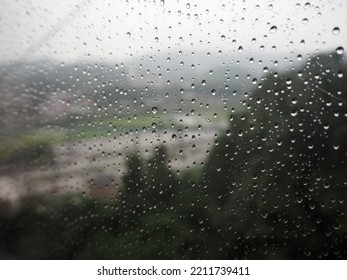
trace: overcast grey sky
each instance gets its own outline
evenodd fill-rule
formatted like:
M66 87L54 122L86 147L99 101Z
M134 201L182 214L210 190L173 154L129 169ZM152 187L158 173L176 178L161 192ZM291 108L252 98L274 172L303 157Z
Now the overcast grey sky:
M53 59L66 62L87 59L94 60L98 59L119 61L149 53L168 53L179 50L237 52L249 53L259 51L282 53L296 53L335 49L340 46L346 49L347 37L347 0L317 1L258 1L252 0L240 1L159 1L92 1L52 0L48 1L34 0L15 1L11 0L3 0L0 12L0 60L5 61L44 59Z

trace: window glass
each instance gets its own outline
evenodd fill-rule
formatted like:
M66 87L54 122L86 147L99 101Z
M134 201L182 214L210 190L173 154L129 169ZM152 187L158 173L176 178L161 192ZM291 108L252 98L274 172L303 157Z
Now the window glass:
M4 0L0 13L0 258L5 259L343 259L347 257L347 149L346 60L345 51L347 39L346 1L164 1L16 1Z

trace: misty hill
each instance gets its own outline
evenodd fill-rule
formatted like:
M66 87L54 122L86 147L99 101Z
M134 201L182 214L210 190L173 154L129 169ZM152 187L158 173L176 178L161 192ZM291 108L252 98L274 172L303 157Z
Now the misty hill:
M296 65L291 60L279 55L275 56L260 54L231 53L225 54L220 51L210 52L198 52L176 51L171 53L149 54L119 63L108 62L81 62L67 63L45 60L23 63L19 62L0 65L1 78L2 112L2 121L5 126L17 123L28 123L33 118L37 121L37 115L46 119L51 117L64 118L71 114L92 114L99 112L108 111L115 106L119 106L119 102L129 109L127 113L131 112L131 106L137 110L140 105L144 108L155 103L160 105L165 97L165 106L169 107L188 98L190 100L199 98L210 105L222 96L227 96L230 102L238 101L244 97L244 93L255 87L269 70L274 68L285 69Z

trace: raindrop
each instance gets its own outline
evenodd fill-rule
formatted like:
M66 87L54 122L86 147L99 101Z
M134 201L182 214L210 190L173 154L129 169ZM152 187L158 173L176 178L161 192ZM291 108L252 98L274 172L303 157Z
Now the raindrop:
M295 109L293 109L291 113L291 116L295 117L296 115L297 117L298 111Z
M243 51L243 47L241 46L239 46L238 51L240 53L244 52Z
M126 34L129 39L131 37L131 33L129 32L126 33Z
M226 40L225 39L225 35L222 35L221 38L222 41Z
M273 34L277 31L277 26L272 26L270 29L270 33Z
M340 32L340 28L338 27L334 27L332 31L332 32L334 35L338 35Z
M310 8L311 4L308 2L304 4L304 9L306 10Z
M216 93L217 93L215 89L212 89L211 92L212 95L216 95Z
M201 86L206 86L206 80L202 80L201 84L203 85Z
M158 108L156 107L152 107L152 111L155 115L158 111Z
M342 55L344 51L344 48L341 46L336 48L336 52L337 54Z
M261 214L261 215L265 220L267 218L268 214L267 212L263 211Z

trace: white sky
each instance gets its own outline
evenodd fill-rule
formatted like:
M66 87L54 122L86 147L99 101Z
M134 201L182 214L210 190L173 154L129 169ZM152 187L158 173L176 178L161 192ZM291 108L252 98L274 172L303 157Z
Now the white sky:
M260 51L261 46L265 46L263 51L280 53L313 52L319 50L332 50L341 45L347 50L347 0L315 1L297 1L286 0L270 1L241 0L233 1L152 1L91 1L54 0L45 1L37 0L25 1L2 0L2 8L0 12L0 60L5 61L44 59L53 59L66 62L89 59L94 60L100 59L118 61L150 53L172 53L178 50L205 51L216 52L220 49L224 52L235 51L242 45L244 53ZM337 35L332 33L335 27L339 27L340 31ZM272 26L276 26L277 30L274 34L269 31ZM305 39L305 46L299 43Z

